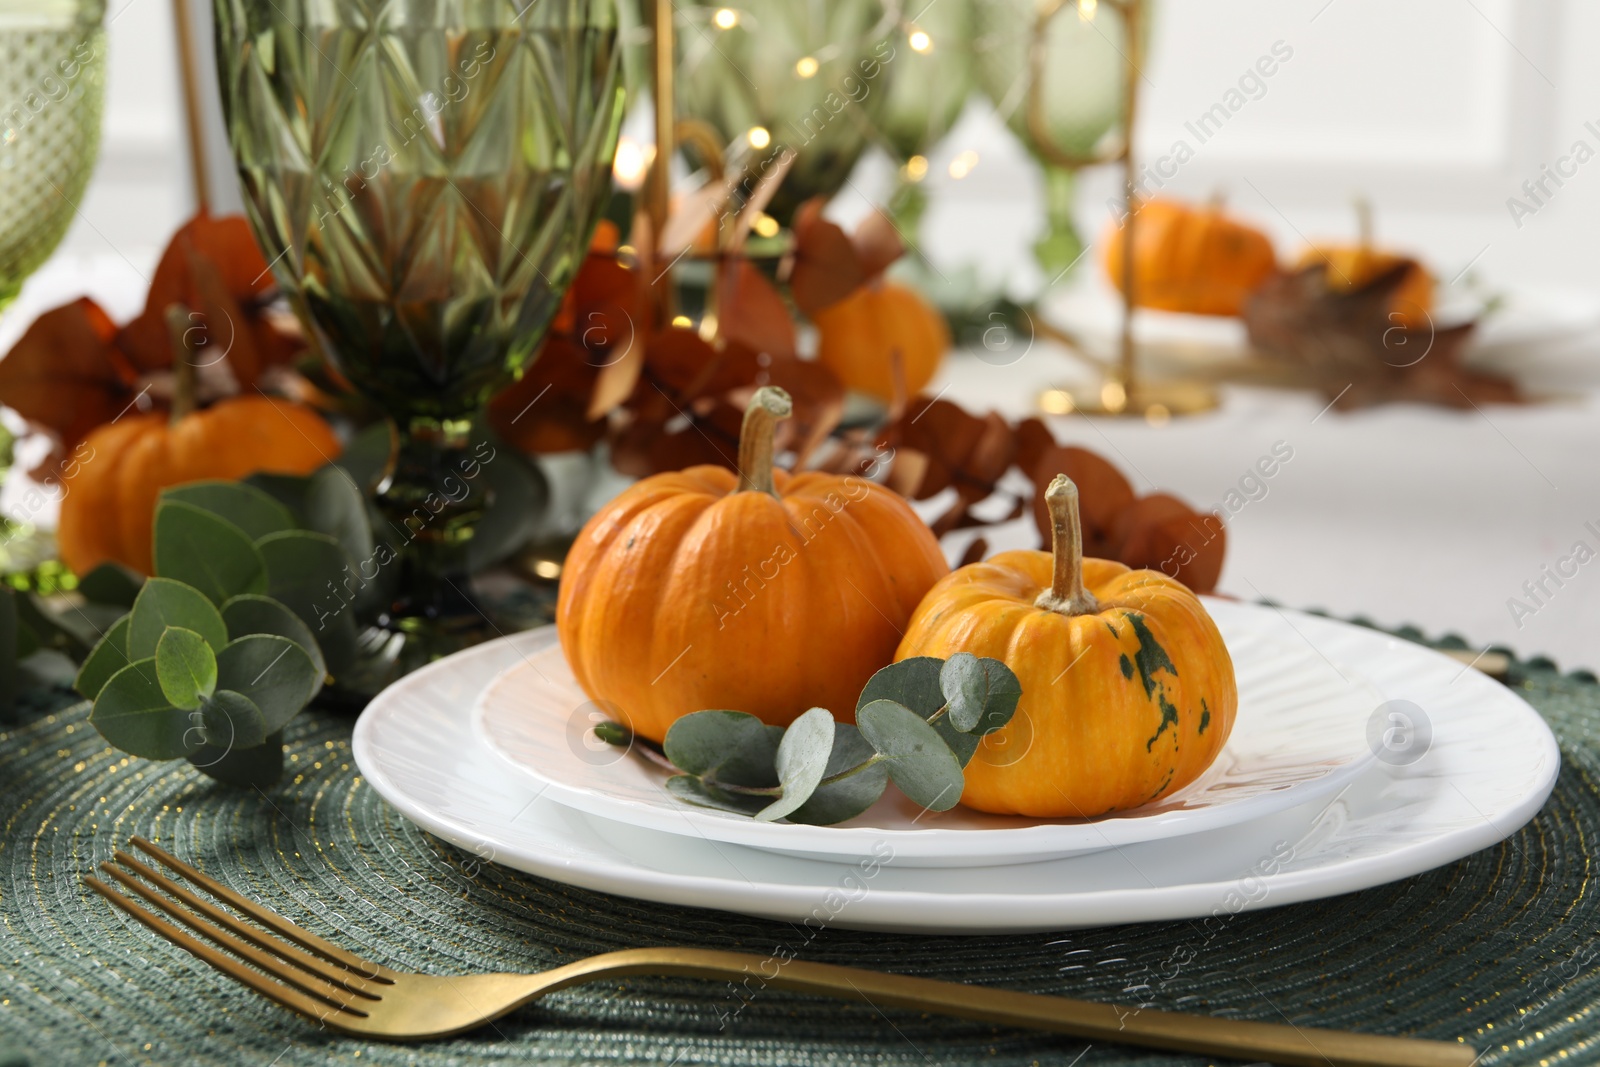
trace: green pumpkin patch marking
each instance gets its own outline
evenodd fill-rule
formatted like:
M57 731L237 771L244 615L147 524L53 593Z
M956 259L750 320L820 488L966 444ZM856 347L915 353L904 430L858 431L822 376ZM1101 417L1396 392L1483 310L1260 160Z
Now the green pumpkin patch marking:
M1139 641L1139 646L1132 658L1132 668L1137 670L1147 698L1155 698L1162 715L1159 725L1147 742L1147 752L1153 750L1154 743L1169 726L1176 728L1178 721L1178 710L1166 697L1165 689L1155 677L1156 672L1164 670L1177 677L1178 673L1172 660L1150 630L1141 614L1130 611L1122 614ZM1131 680L1132 676L1128 658L1124 653L1120 661L1124 676Z
M1147 697L1153 696L1158 685L1154 674L1163 669L1178 677L1175 665L1163 647L1154 637L1141 614L1129 611L1123 616L1139 640L1139 647L1133 658Z

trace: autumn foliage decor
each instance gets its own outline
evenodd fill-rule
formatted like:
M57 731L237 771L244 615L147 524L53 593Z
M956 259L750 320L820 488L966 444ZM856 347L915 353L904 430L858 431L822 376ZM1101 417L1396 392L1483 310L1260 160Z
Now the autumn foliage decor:
M61 509L58 536L63 563L81 576L107 560L151 573L151 523L159 493L167 486L208 478L237 479L258 471L305 474L334 460L341 448L331 429L313 409L265 391L272 385L309 392L288 368L306 349L292 321L271 310L274 281L242 217L213 218L203 214L182 227L166 250L154 275L144 311L120 330L93 300L81 299L43 314L0 363L0 401L55 436L58 451L44 463L47 475L59 475Z

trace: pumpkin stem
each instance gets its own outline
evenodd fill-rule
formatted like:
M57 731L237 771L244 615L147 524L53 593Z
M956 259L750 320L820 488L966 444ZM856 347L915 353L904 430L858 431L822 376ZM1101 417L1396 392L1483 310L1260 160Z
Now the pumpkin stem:
M1364 254L1373 245L1373 214L1370 201L1364 196L1357 196L1354 201L1354 207L1357 218L1357 224L1358 246Z
M193 350L186 339L190 325L188 308L177 301L166 307L164 315L172 345L174 381L170 412L170 422L174 425L197 409L197 370L193 357Z
M765 386L756 390L745 413L741 429L738 465L741 477L735 492L756 491L776 495L773 471L774 433L778 422L792 414L792 400L787 392L775 386Z
M1090 614L1099 610L1098 601L1085 588L1083 582L1083 550L1078 488L1065 474L1058 474L1048 488L1045 497L1052 521L1053 578L1051 587L1035 600L1035 607L1070 616Z

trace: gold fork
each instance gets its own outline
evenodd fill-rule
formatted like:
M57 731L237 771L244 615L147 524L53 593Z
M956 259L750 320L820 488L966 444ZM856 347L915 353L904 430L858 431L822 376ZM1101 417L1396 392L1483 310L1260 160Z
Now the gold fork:
M588 981L638 975L740 980L765 973L763 957L722 951L667 947L608 952L538 974L484 974L444 977L394 971L356 956L239 895L141 837L132 838L133 847L260 925L250 925L122 850L100 868L125 891L90 875L84 882L154 931L270 1000L341 1033L392 1040L443 1038L473 1029L552 992ZM781 989L861 1001L878 1008L899 1007L1066 1034L1081 1038L1238 1059L1317 1067L1471 1067L1477 1056L1467 1045L1189 1015L996 989L789 959L764 984ZM135 900L135 896L212 943L208 945Z

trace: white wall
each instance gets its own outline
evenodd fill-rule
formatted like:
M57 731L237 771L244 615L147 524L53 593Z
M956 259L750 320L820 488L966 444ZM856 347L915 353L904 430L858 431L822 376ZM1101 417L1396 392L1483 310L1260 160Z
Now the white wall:
M167 238L193 208L178 90L172 0L110 0L107 14L109 38L107 89L100 160L77 220L64 243L64 252L92 254L115 252L141 271L148 271Z

